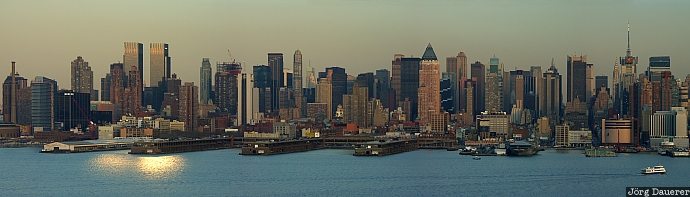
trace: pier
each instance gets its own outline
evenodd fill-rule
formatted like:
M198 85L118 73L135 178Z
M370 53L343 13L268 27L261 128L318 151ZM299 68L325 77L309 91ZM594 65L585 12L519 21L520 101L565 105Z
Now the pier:
M244 142L244 145L242 146L240 155L268 155L289 153L300 152L318 149L322 148L321 139L307 139L303 140L297 140L275 141L266 141Z
M200 139L186 140L164 141L154 141L136 142L132 145L131 149L130 154L162 154L175 153L221 149L231 148L234 144L234 140L231 136L230 138L216 138Z
M132 142L99 141L76 141L74 142L56 142L50 143L43 145L42 153L75 153L88 152L103 151L124 150L132 148Z
M417 138L417 143L420 149L447 149L458 148L458 145L456 137L454 134L447 134L427 133L421 133Z
M418 147L417 140L390 140L388 141L374 141L368 142L361 144L355 149L354 156L383 156L416 150Z

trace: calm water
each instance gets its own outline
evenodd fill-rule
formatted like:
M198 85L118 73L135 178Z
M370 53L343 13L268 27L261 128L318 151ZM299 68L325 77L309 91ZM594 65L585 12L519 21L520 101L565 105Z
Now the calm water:
M239 156L239 149L198 152L158 156L129 155L124 151L69 154L40 154L38 148L21 148L17 149L0 149L0 196L99 196L312 196L468 196L477 194L495 196L622 196L626 186L690 186L690 159L663 157L652 154L622 154L614 158L587 158L578 151L560 152L550 150L528 158L504 157L484 157L481 161L442 150L421 150L384 157L354 157L351 150L323 150L275 156ZM642 167L663 163L669 172L665 175L644 176L637 174Z

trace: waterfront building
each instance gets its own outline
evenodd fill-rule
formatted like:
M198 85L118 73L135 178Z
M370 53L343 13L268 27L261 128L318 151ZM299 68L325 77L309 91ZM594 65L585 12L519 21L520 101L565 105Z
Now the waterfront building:
M212 103L212 67L209 58L202 58L202 61L200 69L200 86L200 104L208 104Z
M55 127L56 112L56 108L55 104L58 88L57 82L46 77L38 76L31 82L31 116L32 118L31 122L34 132L49 131L54 131L58 128Z
M483 139L492 138L500 140L503 140L510 135L509 115L505 112L483 112L475 117L478 125L479 136Z
M98 100L98 95L95 91L93 87L93 73L90 66L88 64L81 56L76 57L78 58L71 62L71 89L76 92L81 93L86 93L90 95L90 100Z
M56 109L55 115L56 121L61 127L59 128L63 131L68 131L71 129L78 129L83 132L87 130L89 126L91 120L90 115L90 94L88 93L77 92L72 90L58 90L55 101Z
M570 130L568 131L567 140L567 146L570 147L591 147L592 145L592 131L588 130Z
M560 124L555 126L555 146L560 147L567 147L568 145L568 135L570 128L571 127L567 124Z
M179 109L179 116L181 121L185 122L185 131L196 131L198 123L198 115L199 111L198 106L198 87L192 82L186 82L180 87L179 102L180 100Z
M149 79L150 87L158 87L159 83L164 80L171 77L171 58L169 55L169 47L167 43L150 43L150 50Z
M633 143L633 121L629 119L602 119L601 138L601 145L629 145Z
M277 133L280 137L282 139L295 139L297 136L297 130L296 125L283 121L279 121L281 122L274 122L273 125L273 133Z

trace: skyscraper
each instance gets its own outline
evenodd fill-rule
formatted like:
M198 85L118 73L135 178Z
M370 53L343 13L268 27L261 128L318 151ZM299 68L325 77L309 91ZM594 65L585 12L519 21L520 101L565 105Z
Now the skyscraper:
M200 71L200 103L206 105L204 104L209 104L212 99L212 94L211 96L212 88L212 69L211 64L209 58L202 58L202 61Z
M272 104L271 97L271 93L270 89L272 85L271 74L271 68L267 66L263 65L258 65L253 67L254 83L254 87L259 89L259 94L257 95L258 99L259 107L259 112L266 114L272 111L271 104Z
M423 125L431 122L431 117L442 113L441 107L440 90L440 65L431 44L428 44L422 57L419 72L419 82L418 95L419 103L418 111L420 123Z
M254 82L252 74L245 73L241 73L237 83L238 85L238 101L237 126L249 124L253 123L256 116L259 112L259 103L257 98L259 94L259 88L254 88Z
M28 80L14 71L15 62L13 62L13 72L7 76L3 84L2 110L5 123L14 123L22 125L27 125L31 124L31 88L28 84ZM13 79L15 83L12 83Z
M306 112L306 103L303 98L303 94L302 69L302 54L300 50L296 50L293 56L293 85L292 85L294 93L295 106L300 113L300 117L303 117Z
M283 59L283 53L268 53L268 65L271 69L271 100L272 104L271 105L272 113L277 114L280 108L280 99L279 91L280 93L280 88L285 86Z
M126 76L130 71L132 67L138 69L139 77L139 81L143 83L143 44L134 42L124 42L123 69ZM127 76L124 77L127 78ZM143 85L142 88L143 91Z
M486 93L485 84L485 76L486 70L485 65L478 61L471 65L471 78L473 82L474 88L472 89L477 90L473 92L475 100L476 105L473 109L475 115L486 110L485 99L485 91ZM471 96L467 95L468 99ZM469 106L466 107L469 108Z
M562 81L561 76L559 73L553 62L547 71L543 73L543 84L540 89L540 93L541 97L539 101L540 105L540 115L548 117L550 124L560 124L561 115L560 111L562 106Z
M416 58L410 57L408 58L401 58L401 75L400 79L401 83L400 95L400 99L398 102L400 106L404 106L401 104L406 101L409 102L409 113L407 114L408 120L416 120L418 115L418 89L420 86L420 66L421 58Z
M376 99L379 99L384 109L385 108L392 109L396 107L391 105L393 102L394 104L393 99L395 99L390 96L390 88L391 90L390 83L390 72L386 69L379 69L375 71L375 89L374 94Z
M631 90L636 80L637 74L637 69L638 57L632 55L630 44L630 26L628 23L627 32L627 45L626 54L624 57L620 57L618 62L614 66L612 85L614 86L614 90L612 94L614 97L614 108L622 117L630 116L633 115L629 113L629 109L631 105L631 100L630 96Z
M401 96L402 89L401 86L402 82L401 81L401 75L402 77L401 70L402 58L404 58L404 55L400 54L395 54L391 64L392 64L391 71L392 69L391 82L391 88L395 97L394 99L396 104L400 102L402 97Z
M608 86L608 76L604 75L602 76L595 76L595 87L597 91L597 92L602 88L603 88L608 91L609 87Z
M33 131L56 131L55 125L56 113L56 108L55 104L58 87L57 82L51 79L41 76L37 76L31 83L31 112L32 122Z
M333 95L332 90L332 86L329 78L320 78L316 86L316 103L322 103L320 104L326 105L326 113L324 119L330 120L333 116L334 111L332 97Z
M454 107L455 102L452 87L452 81L451 79L454 75L454 73L448 73L444 72L443 74L442 72L442 77L440 82L441 106L443 110L444 111L450 113L454 113L455 110Z
M76 92L89 94L91 100L98 100L98 95L94 92L93 85L93 73L90 66L88 64L80 55L76 59L71 62L71 89Z
M139 80L142 78L137 78L137 76L141 76L139 70L133 66L127 74L127 81L126 85L124 89L124 101L123 99L124 104L123 113L128 114L135 116L139 115L140 112L142 112L142 98L143 100L142 91L142 82Z
M582 102L588 102L591 95L591 90L588 90L588 86L592 87L588 84L592 82L588 80L588 76L591 76L591 71L592 67L591 64L587 64L587 56L579 56L576 55L572 56L567 56L567 85L568 83L567 92L567 102L573 102L576 98Z
M110 100L114 107L113 114L113 122L117 122L123 114L124 110L124 101L125 75L123 65L122 63L114 63L110 65L110 74L111 78L110 85Z
M171 59L169 55L169 49L167 43L150 43L150 67L149 78L150 76L149 82L151 87L158 87L159 82L163 81L168 78L170 78L171 72Z
M198 124L198 100L199 102L198 95L198 87L192 82L186 82L180 87L179 103L180 101L179 108L179 114L180 118L185 124L185 131L196 131Z
M338 105L343 105L342 97L343 95L347 94L347 79L348 75L346 73L344 68L338 67L330 67L326 69L327 77L332 87L331 90L332 95L331 99L332 99L331 111L333 114L336 110Z
M215 103L220 112L228 113L232 115L236 115L237 111L237 86L237 79L242 70L241 64L234 62L230 63L226 62L224 63L218 63L215 76Z
M110 90L112 77L110 73L106 73L106 76L100 80L101 86L101 90L100 88L101 93L100 97L101 97L100 101L110 101Z

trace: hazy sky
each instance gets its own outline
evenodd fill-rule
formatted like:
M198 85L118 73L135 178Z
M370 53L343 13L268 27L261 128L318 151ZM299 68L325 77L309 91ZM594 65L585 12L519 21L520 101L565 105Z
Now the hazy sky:
M148 48L150 42L166 42L170 44L173 71L185 81L198 82L201 57L210 57L213 62L228 60L227 49L232 50L232 56L244 64L244 69L250 72L252 65L266 64L267 52L284 52L285 66L291 68L293 51L300 48L304 57L306 71L308 62L319 71L328 66L342 66L351 75L383 68L389 69L393 53L421 56L427 43L432 43L445 71L445 57L454 56L460 51L465 51L470 62L479 61L486 62L494 53L504 63L507 69L519 68L526 69L532 65L548 66L553 56L560 72L565 75L565 60L567 54L587 54L597 73L610 75L615 60L626 53L626 22L630 21L633 54L640 57L639 71L647 66L649 56L670 55L672 60L672 69L678 78L690 73L690 0L580 0L576 1L536 0L505 1L457 0L424 1L408 0L266 0L232 1L210 0L108 0L49 0L45 1L1 0L0 5L0 63L3 73L10 73L10 61L18 61L18 73L30 78L41 75L56 79L61 88L69 88L70 62L81 55L94 70L94 87L100 89L100 79L108 70L109 63L122 61L123 41L133 41L145 43L145 80L148 84L149 59Z

